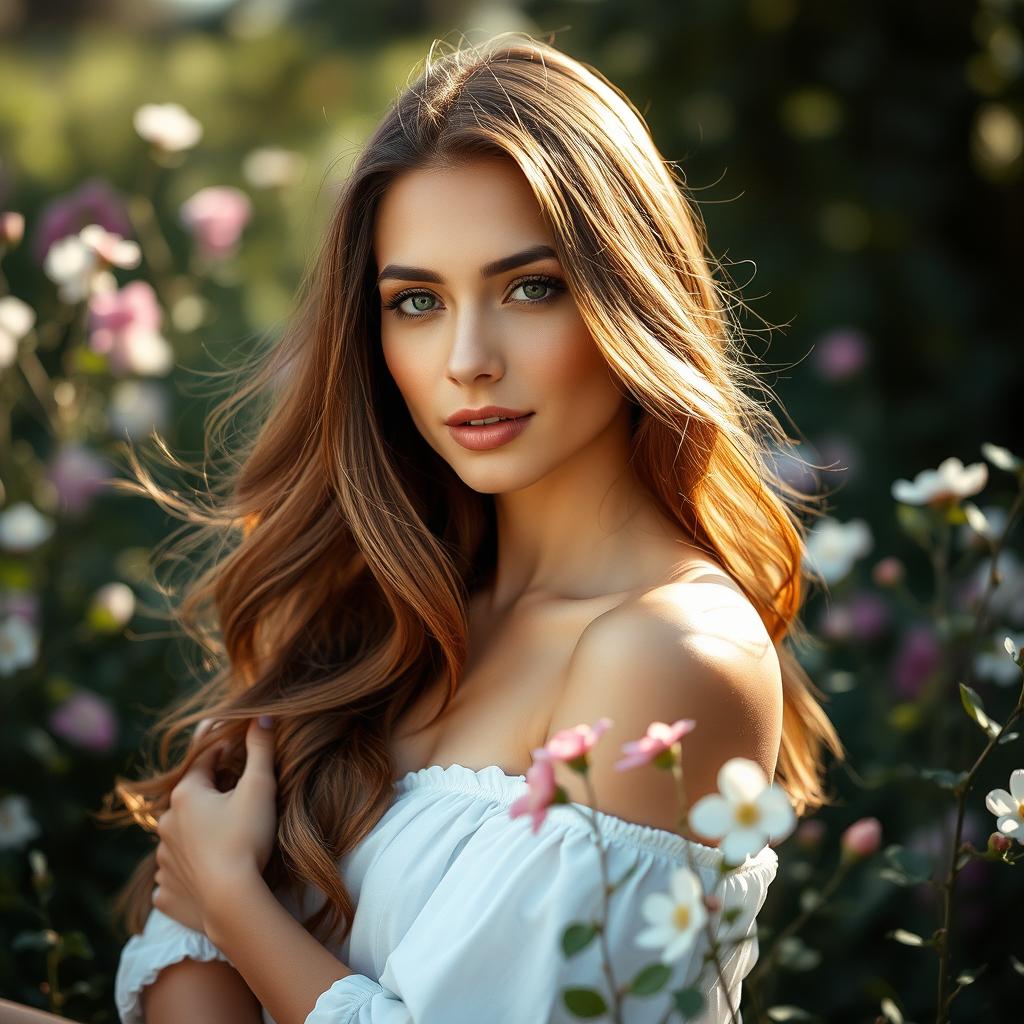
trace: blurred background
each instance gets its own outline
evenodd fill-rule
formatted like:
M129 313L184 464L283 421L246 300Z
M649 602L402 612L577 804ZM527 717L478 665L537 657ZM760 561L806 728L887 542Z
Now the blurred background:
M950 781L973 764L986 739L962 709L956 683L966 682L1001 723L1014 707L1021 674L1003 648L1005 635L1024 641L1024 580L1018 535L998 536L1019 511L1020 467L1008 453L983 459L985 443L1019 450L1022 366L1018 283L1024 227L1024 51L1020 0L957 3L739 0L338 3L316 0L0 0L0 919L0 995L82 1021L116 1022L111 986L123 936L110 917L110 900L152 841L141 832L102 830L91 818L116 775L137 771L142 731L188 680L193 658L146 609L160 605L146 561L176 523L150 502L104 488L126 437L144 449L153 428L187 461L204 450L204 375L281 328L339 183L364 139L438 37L454 43L516 28L546 39L609 76L645 115L665 159L679 163L708 228L709 246L745 300L750 347L779 398L794 445L776 456L795 485L832 490L830 531L817 534L818 562L830 589L810 596L805 619L819 643L801 653L851 756L829 773L834 800L780 847L781 870L762 915L762 956L797 914L808 917L774 952L752 1020L896 1021L934 1017L936 953L892 932L931 936L942 908L928 879L945 870L956 815ZM954 971L988 966L956 999L953 1020L988 1020L1020 1004L1024 948L1011 907L1021 905L1020 869L979 858L959 878ZM983 851L996 822L983 797L1023 763L1020 741L997 746L968 802L963 835ZM819 899L838 863L841 830L867 815L881 819L886 848L847 875L826 902ZM951 457L985 468L952 501L914 477ZM996 553L1002 573L989 597L980 599ZM919 489L895 502L892 483L902 477Z

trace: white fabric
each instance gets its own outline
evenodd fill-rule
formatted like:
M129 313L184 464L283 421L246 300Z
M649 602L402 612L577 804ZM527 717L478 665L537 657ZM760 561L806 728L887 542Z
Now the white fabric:
M395 784L395 800L368 836L339 862L339 870L358 907L350 935L330 951L357 973L338 980L319 997L305 1024L558 1024L579 1020L563 1007L561 989L590 986L608 997L597 940L568 960L561 951L561 934L571 922L597 919L602 904L599 855L585 804L553 805L538 834L531 831L531 817L509 818L508 806L526 791L525 776L508 776L496 765L475 771L457 764L410 771ZM647 893L668 891L671 872L687 862L687 850L707 892L716 884L721 851L667 832L597 812L612 882L636 868L610 899L608 942L617 986L657 959L659 951L636 945L634 936L647 926L639 907ZM140 990L163 968L184 958L230 960L207 939L153 908L142 934L130 938L122 951L114 985L121 1024L141 1024ZM715 893L729 906L743 906L736 932L753 937L727 952L723 973L735 1008L740 1006L741 982L757 960L756 918L779 866L776 851L767 846L720 882ZM660 1021L671 1002L670 991L692 983L701 968L707 941L702 934L689 953L674 963L668 984L654 997L624 996L624 1018L632 1024ZM709 1007L700 1024L729 1020L725 999L712 963L700 983ZM310 904L308 889L301 908L288 906L297 919L322 904L322 893ZM264 1008L265 1024L275 1024Z

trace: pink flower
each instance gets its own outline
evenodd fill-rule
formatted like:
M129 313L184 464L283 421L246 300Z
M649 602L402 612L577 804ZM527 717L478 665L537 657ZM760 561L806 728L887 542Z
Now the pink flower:
M844 855L848 858L862 858L871 856L878 850L881 842L881 825L878 819L874 817L866 817L858 820L848 827L842 835L840 843Z
M145 281L133 281L117 291L100 293L89 299L90 329L90 347L96 352L107 356L113 370L121 374L132 373L150 375L162 375L168 373L173 364L173 351L160 332L162 313L153 288Z
M877 562L872 570L872 577L877 586L884 587L892 587L898 584L905 578L905 565L896 557L888 556Z
M615 763L614 768L621 771L651 762L657 755L667 750L681 738L695 727L696 721L692 719L680 719L670 725L660 721L653 722L648 726L646 735L638 740L623 744L622 750L628 756Z
M95 752L105 752L112 748L117 739L118 723L112 704L90 690L82 689L69 698L50 714L49 725L52 731L74 745Z
M796 831L795 836L797 844L807 850L814 850L820 845L827 829L825 824L821 819L814 818L802 821Z
M836 382L844 380L859 372L867 362L868 354L867 336L860 330L853 328L838 328L827 333L823 336L814 350L813 359L819 375L826 380Z
M557 732L549 739L544 748L538 748L546 751L548 757L556 761L570 762L585 756L593 747L601 735L614 723L610 718L602 717L593 727L583 724Z
M71 443L64 446L55 457L48 470L48 476L57 492L59 511L76 517L86 511L96 494L102 491L113 476L112 468L100 455L77 443Z
M15 211L5 211L0 214L0 244L15 246L21 242L24 232L25 223L23 214Z
M45 206L38 216L33 242L33 253L38 263L42 265L50 246L59 239L78 234L83 227L95 223L125 238L133 237L133 228L123 199L110 185L101 179L95 178L87 181L74 191L55 199Z
M203 254L212 258L223 258L230 255L251 215L251 203L249 197L239 189L228 186L212 186L200 190L182 205L180 212L182 222L192 235Z
M940 650L939 642L932 628L926 625L921 625L909 629L904 636L893 662L892 671L896 692L902 699L911 700L916 697L923 684L936 669L938 665Z
M509 813L512 819L524 814L530 814L533 820L532 832L536 833L545 820L548 808L554 801L558 790L554 776L554 765L544 748L538 748L533 751L534 760L527 773L528 792L510 804Z

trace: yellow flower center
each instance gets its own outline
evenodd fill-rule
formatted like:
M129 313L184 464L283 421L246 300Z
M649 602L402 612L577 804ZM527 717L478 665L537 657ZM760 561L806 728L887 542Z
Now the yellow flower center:
M690 920L690 911L688 907L684 905L677 905L674 912L674 923L680 930L685 929L689 926Z
M1017 812L1018 816L1024 818L1024 801L1018 802Z
M755 803L744 803L739 805L736 810L736 819L738 823L746 827L753 825L759 820L759 812Z

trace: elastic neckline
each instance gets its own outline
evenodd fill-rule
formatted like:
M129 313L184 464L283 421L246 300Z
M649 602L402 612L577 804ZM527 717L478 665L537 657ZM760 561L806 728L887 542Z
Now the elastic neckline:
M603 838L607 840L617 840L648 850L653 853L687 863L687 849L695 866L718 869L723 857L721 850L683 837L673 832L629 821L601 811L592 812L589 805L573 801L569 804L556 804L549 807L547 818L538 835L542 834L552 819L593 836L589 821L571 808L576 807L587 815L594 813ZM394 783L395 794L403 794L416 789L437 789L459 792L506 807L527 791L526 775L509 775L498 765L489 765L477 770L456 763L447 766L433 765L408 771ZM777 869L778 853L767 845L755 857L748 856L743 864L731 870L729 875L743 875L756 870ZM529 818L525 816L521 823L525 829L529 829Z

